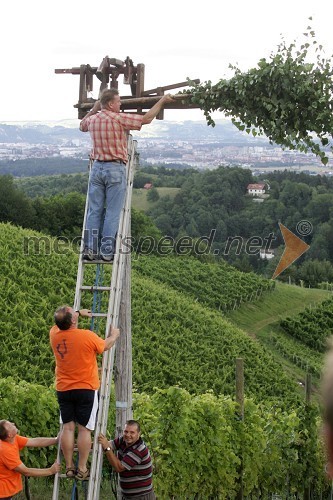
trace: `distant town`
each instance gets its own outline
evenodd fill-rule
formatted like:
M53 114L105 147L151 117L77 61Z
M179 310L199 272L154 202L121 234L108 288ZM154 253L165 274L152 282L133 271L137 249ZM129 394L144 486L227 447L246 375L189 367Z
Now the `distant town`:
M133 133L133 137L138 141L138 149L141 164L159 165L186 166L201 169L213 169L219 166L236 165L251 169L255 173L261 173L272 170L289 168L295 170L305 171L311 174L333 175L333 154L328 152L329 160L328 166L324 167L316 156L311 153L301 153L297 151L284 150L276 145L271 145L266 138L256 138L240 132L229 122L218 123L216 127L207 127L206 122L184 122L184 123L172 122L158 122L142 129L140 133ZM0 162L21 160L35 158L50 158L65 157L84 159L89 157L90 145L90 139L89 134L83 134L76 127L52 126L41 124L27 124L21 125L0 124Z

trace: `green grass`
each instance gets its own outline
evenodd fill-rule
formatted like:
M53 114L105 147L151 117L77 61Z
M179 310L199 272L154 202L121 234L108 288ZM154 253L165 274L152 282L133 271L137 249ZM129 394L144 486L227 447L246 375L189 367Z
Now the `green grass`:
M31 477L28 481L30 495L32 500L46 500L52 497L54 477L42 478L37 478ZM66 479L60 479L59 500L69 500L71 497L73 485L73 481ZM100 500L109 500L113 498L111 483L109 478L105 477L102 482L99 496ZM88 487L88 482L78 482L77 487L78 495L79 499L85 499L85 491ZM15 496L15 500L26 500L26 496L24 486L23 491ZM29 466L28 461L25 465ZM24 484L24 477L23 479L23 486Z
M239 309L231 312L226 315L232 322L258 341L272 354L276 361L281 363L286 374L300 384L300 391L302 389L301 384L304 384L305 376L305 371L298 366L276 349L272 340L272 334L278 335L282 338L286 336L287 348L292 353L292 343L297 354L299 343L285 334L279 325L279 321L287 316L293 316L304 310L304 308L321 302L331 296L331 293L324 290L304 288L277 282L275 291L271 294L266 294L258 301L249 304L245 304ZM317 358L318 354L314 351L309 350L309 363L311 353L311 358ZM313 389L316 392L319 380L314 379Z
M147 195L150 190L142 189L133 189L132 200L132 207L138 210L145 212L154 206L158 202L151 202L147 201ZM180 190L180 188L164 187L160 187L156 189L161 197L168 196L173 199Z
M324 290L303 288L293 285L289 285L277 282L275 291L271 294L264 294L262 298L255 302L243 305L242 307L234 311L230 312L226 315L232 322L252 336L256 336L262 329L279 321L283 318L296 315L306 307L320 302L331 296L331 293Z

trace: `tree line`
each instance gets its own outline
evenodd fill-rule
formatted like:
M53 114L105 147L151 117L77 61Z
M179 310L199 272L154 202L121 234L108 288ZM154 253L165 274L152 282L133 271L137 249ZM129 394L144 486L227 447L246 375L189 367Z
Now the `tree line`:
M62 237L73 239L81 236L82 230L87 184L87 177L78 175L71 176L67 175L63 176L39 178L37 183L26 183L25 187L29 189L33 186L35 187L30 194L33 198L24 193L17 185L13 177L9 175L2 175L0 179L0 222L10 222L18 226L36 230L49 235L61 238ZM132 236L136 242L143 236L148 236L159 239L162 235L148 216L133 209L132 214ZM46 185L46 193L50 191L57 194L49 195L36 195L43 183Z
M223 258L244 272L254 271L271 277L284 248L284 242L278 226L279 221L310 245L310 249L292 266L281 275L279 279L290 279L294 282L317 287L322 282L333 283L333 179L327 176L315 176L287 171L269 173L255 178L250 170L237 167L220 167L214 170L199 171L192 169L178 170L149 166L137 171L133 186L139 188L150 181L156 189L150 195L150 207L146 215L133 210L133 230L136 235L136 221L140 225L141 235L166 235L175 240L188 236L195 239L214 233L211 252L217 258ZM0 221L7 221L56 236L76 236L81 234L87 177L84 173L15 180L9 175L1 176L0 195ZM247 194L247 185L256 182L265 182L267 197L260 203ZM179 188L175 197L158 195L158 186ZM270 261L259 259L259 249L274 250L276 257ZM309 231L305 234L297 233L305 220ZM258 242L255 250L250 246L254 241Z

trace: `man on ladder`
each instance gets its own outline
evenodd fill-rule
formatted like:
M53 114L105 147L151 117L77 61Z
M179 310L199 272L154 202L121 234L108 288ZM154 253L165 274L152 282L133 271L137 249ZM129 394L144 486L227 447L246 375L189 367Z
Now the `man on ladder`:
M83 260L95 260L99 258L107 262L112 262L115 251L115 240L126 189L126 171L125 166L128 160L128 153L127 148L128 134L129 130L140 130L142 125L151 123L166 103L174 101L170 94L165 95L147 112L143 115L130 113L120 113L121 100L117 89L105 89L101 95L100 101L96 101L93 107L82 120L80 124L80 130L84 132L90 132L93 145L92 154L94 161L90 174L88 190L88 209L86 225L85 244ZM99 231L101 227L101 241L99 246ZM106 204L105 216L103 221L104 208Z
M69 306L61 306L55 313L55 324L50 331L50 341L56 363L56 388L60 411L60 416L63 427L61 438L61 447L66 463L66 476L82 480L88 479L89 473L87 462L91 446L91 431L94 431L98 404L97 392L100 385L96 355L108 350L112 347L119 336L119 329L111 326L109 335L106 339L102 339L92 331L78 328L78 322L79 316L86 317L92 317L90 310L75 311ZM77 469L74 465L73 459L75 426L76 422L78 426L78 435L77 442L79 457Z

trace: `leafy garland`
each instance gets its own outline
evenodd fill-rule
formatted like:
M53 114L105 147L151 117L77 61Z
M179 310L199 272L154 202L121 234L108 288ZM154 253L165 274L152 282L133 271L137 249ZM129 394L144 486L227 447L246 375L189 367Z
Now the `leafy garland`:
M323 48L315 39L315 33L309 25L304 35L306 41L298 49L295 42L287 46L283 37L275 55L271 54L269 60L260 59L256 67L243 74L237 66L229 65L235 74L230 80L222 79L213 85L211 81L195 85L185 92L192 94L191 101L199 106L204 112L208 125L215 125L210 113L218 110L231 117L234 125L239 129L253 135L266 135L270 141L289 149L305 152L311 151L320 158L325 166L328 161L325 151L328 145L333 151L333 113L333 100L332 59L323 57ZM311 51L315 53L316 62L308 62L308 57Z

